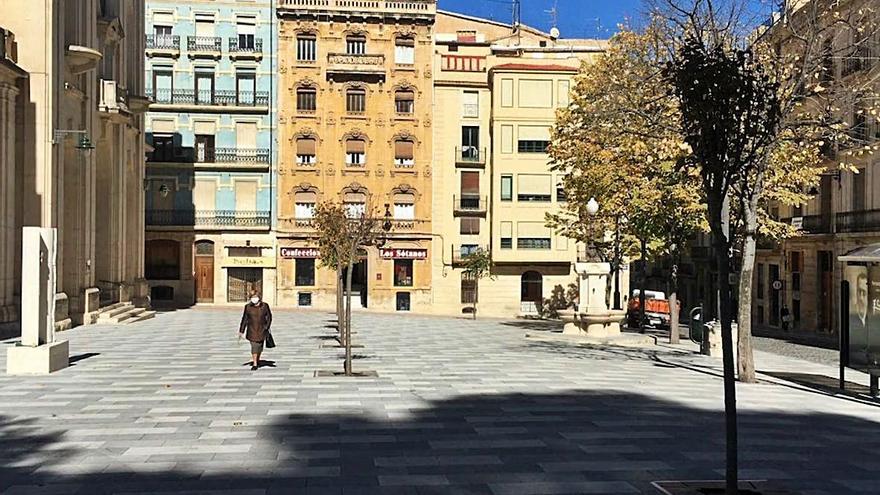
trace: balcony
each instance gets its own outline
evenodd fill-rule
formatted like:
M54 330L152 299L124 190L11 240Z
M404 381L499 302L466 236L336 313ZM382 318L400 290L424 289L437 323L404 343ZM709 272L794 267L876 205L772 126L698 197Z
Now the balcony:
M436 0L278 0L278 9L282 15L286 13L297 15L346 15L361 17L367 12L374 16L384 14L394 17L424 17L433 19L436 13Z
M837 228L837 232L842 233L859 233L880 231L880 210L865 210L861 211L855 211L838 213L836 221Z
M384 76L386 72L385 63L385 56L382 54L362 54L358 55L339 53L329 53L328 58L327 73L348 74L373 75Z
M801 228L802 232L809 234L829 234L832 230L832 218L830 214L824 215L811 215L802 217L802 226Z
M463 253L461 249L456 249L456 246L451 246L451 257L453 266L458 267L464 266L469 256L475 253L467 252ZM485 246L480 246L478 249L488 252L489 248Z
M148 57L161 56L178 57L180 53L180 35L165 35L147 34L145 42L145 52Z
M455 163L457 168L475 168L484 169L486 164L486 148L481 148L473 146L455 147Z
M159 163L192 164L197 168L205 168L242 169L246 170L259 169L266 169L270 162L270 150L265 148L209 148L197 151L190 148L176 148L169 152L165 150L157 150L147 155L147 163Z
M220 37L192 36L187 36L187 47L188 55L192 58L202 57L219 59L222 54L222 42Z
M263 58L263 40L260 38L255 38L248 40L243 40L238 37L230 37L228 40L230 58L243 60L247 59L258 60Z
M841 72L842 77L846 77L852 74L869 71L877 65L877 61L880 56L880 43L871 41L867 41L857 46L849 56L845 56Z
M257 113L268 112L269 100L269 92L265 91L205 90L196 91L187 89L147 89L147 96L151 98L154 103L151 107L152 111L175 110L181 107L190 107L196 111L201 107L216 107L214 108L204 108L205 111L217 111L217 107L222 107L227 110L236 110L251 113Z
M153 210L147 209L145 217L146 225L154 227L179 227L261 229L269 228L271 224L270 212L266 211L207 210Z
M453 212L454 216L476 216L485 217L487 210L487 202L486 197L476 196L469 196L453 196L454 210Z

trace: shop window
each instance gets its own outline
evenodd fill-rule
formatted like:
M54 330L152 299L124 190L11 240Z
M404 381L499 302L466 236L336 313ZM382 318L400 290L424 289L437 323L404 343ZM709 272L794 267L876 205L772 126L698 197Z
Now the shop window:
M299 292L298 295L298 307L308 307L312 306L312 294L309 292Z
M396 311L410 311L411 307L411 296L409 292L398 292L396 295Z
M307 258L300 258L295 260L295 286L315 286L315 259Z
M413 286L413 260L394 260L394 286L405 287L409 287Z

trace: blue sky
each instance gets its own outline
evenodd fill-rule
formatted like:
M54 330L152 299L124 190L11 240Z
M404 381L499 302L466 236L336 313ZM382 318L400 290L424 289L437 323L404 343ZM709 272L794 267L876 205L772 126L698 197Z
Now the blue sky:
M639 0L521 0L523 22L546 32L551 26L551 16L549 12L557 3L558 17L558 24L562 37L577 38L607 38L615 32L618 24L630 17L638 17L643 8L643 2ZM493 19L510 23L512 19L512 0L438 0L441 9ZM765 4L766 0L753 0L757 4Z

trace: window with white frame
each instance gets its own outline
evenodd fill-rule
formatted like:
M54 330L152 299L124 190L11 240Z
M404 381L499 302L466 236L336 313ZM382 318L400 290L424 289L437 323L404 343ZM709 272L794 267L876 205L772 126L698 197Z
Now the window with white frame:
M395 165L401 167L412 167L414 164L414 142L406 139L399 139L395 141Z
M394 205L394 220L406 220L410 221L415 219L415 196L410 192L405 193L399 193L395 194L393 199Z
M316 193L309 191L300 191L295 194L295 218L299 220L309 220L313 218L315 209L317 196Z
M366 52L366 37L362 35L353 35L346 38L346 54L351 55L364 55Z
M297 38L297 61L302 62L315 62L317 59L317 41L315 35L299 35Z
M346 192L343 196L343 204L346 214L349 218L360 218L364 216L366 212L366 205L367 195L363 192Z
M297 146L296 157L296 163L299 165L312 165L316 163L316 140L311 137L302 137L297 139L296 146Z
M395 46L395 63L399 65L414 65L415 45L415 40L411 37L401 37L396 39Z
M366 162L365 151L366 144L365 140L358 138L351 138L346 140L346 164L349 166L353 166L360 167L364 166Z

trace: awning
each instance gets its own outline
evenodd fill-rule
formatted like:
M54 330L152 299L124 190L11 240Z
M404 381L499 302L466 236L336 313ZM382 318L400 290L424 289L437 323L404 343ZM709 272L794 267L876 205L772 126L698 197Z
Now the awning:
M880 263L880 244L870 244L872 245L863 246L850 251L845 254L838 257L838 261L849 262L857 262Z

